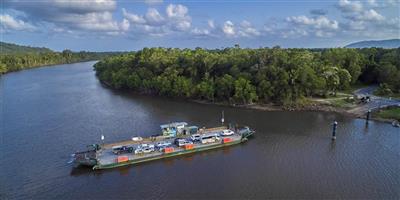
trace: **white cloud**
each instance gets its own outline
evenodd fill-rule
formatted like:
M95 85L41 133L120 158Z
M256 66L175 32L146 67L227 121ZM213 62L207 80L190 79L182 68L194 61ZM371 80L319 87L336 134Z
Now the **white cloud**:
M235 33L235 28L233 22L232 22L228 20L228 21L225 22L222 28L224 34L229 37L235 36L236 32Z
M289 17L288 16L287 21L296 25L307 26L317 29L333 30L337 30L339 26L338 27L338 22L335 20L330 20L326 17L325 16L321 16L314 18L310 18L306 16L302 15L303 16L297 16Z
M359 12L363 10L363 6L361 2L357 1L341 0L340 0L338 5L340 10L344 12L349 12L347 13L355 12Z
M173 29L180 31L185 31L190 29L191 25L191 18L188 14L188 8L182 5L178 4L179 5L169 4L166 9L166 13L169 20L172 26L172 30Z
M197 28L195 28L192 30L191 31L192 34L196 36L209 36L211 34L210 30L206 29L200 29L196 27Z
M131 31L138 33L144 33L152 35L160 36L175 32L190 32L191 26L191 19L188 8L182 5L169 4L166 8L164 15L159 12L156 8L149 8L144 16L129 12L125 9L122 9L123 15L130 23L131 27ZM193 32L199 32L197 30Z
M208 25L211 29L215 29L216 26L215 25L214 20L210 20L212 19L208 20Z
M14 30L19 31L34 31L36 28L32 25L21 20L15 18L7 14L4 14L0 15L1 32L6 32Z
M241 22L238 33L241 36L246 37L259 36L260 34L260 32L255 28L252 25L249 21L244 20L244 21Z
M165 22L165 20L163 16L159 13L157 9L153 8L149 8L145 16L145 18L147 22L147 24L155 26L164 24Z
M182 5L178 4L179 5L169 4L166 9L167 16L170 18L185 18L187 16L188 12L188 8Z
M130 26L130 24L128 20L127 19L123 19L123 21L119 24L121 25L119 25L121 30L124 31L128 31Z
M385 27L389 29L391 29L397 31L398 35L397 35L399 38L400 34L400 17L396 17L398 18L394 18L386 21L386 23L384 23Z
M301 16L297 16L287 17L286 20L288 22L288 26L287 28L289 29L288 33L283 33L284 37L294 36L298 37L295 35L297 34L300 36L304 36L309 34L310 33L314 33L315 36L320 37L329 37L333 36L335 32L339 31L339 23L335 20L331 20L324 16L312 17L311 18L303 15Z
M72 31L79 31L83 32L88 31L93 31L98 33L113 34L120 33L124 31L128 25L127 21L118 22L114 20L112 14L116 7L116 0L93 0L67 1L63 0L43 1L30 1L8 0L4 3L5 7L24 12L29 19L39 24L50 23L54 26L53 30L65 30L66 34Z
M116 1L112 0L87 0L73 1L57 0L52 1L54 2L48 1L47 3L51 4L52 7L56 8L60 11L68 13L84 14L90 12L97 12L114 11L116 7ZM43 2L36 2L40 4Z
M355 16L356 19L362 21L381 21L385 19L385 17L384 17L378 13L378 12L373 9L369 9L371 10L364 11L358 15Z
M145 24L146 22L146 21L143 16L142 16L132 13L127 12L125 8L122 9L123 15L124 17L133 23L138 24Z
M295 28L288 29L290 30L285 30L281 32L281 36L284 38L295 38L307 36L309 35L307 31L306 30L294 27Z

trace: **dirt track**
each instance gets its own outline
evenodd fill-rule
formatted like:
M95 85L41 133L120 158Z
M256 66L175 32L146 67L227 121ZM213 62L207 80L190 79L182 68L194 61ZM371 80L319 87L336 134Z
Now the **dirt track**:
M369 96L370 98L370 102L362 104L359 105L352 109L348 110L349 113L352 113L358 116L362 116L370 110L372 111L376 111L383 108L393 106L400 106L400 100L395 99L391 99L383 97L379 97L372 94L377 88L377 86L369 86L371 87L362 88L355 91L354 92L355 95L360 96Z

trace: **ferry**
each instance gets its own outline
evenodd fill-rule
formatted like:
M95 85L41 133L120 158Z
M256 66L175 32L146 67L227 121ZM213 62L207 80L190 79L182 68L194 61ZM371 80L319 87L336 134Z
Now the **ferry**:
M213 149L221 148L241 143L247 141L249 137L255 133L255 131L246 126L241 127L223 126L211 128L199 128L196 126L190 126L185 122L176 122L162 125L161 126L161 134L145 138L139 137L134 137L130 140L109 144L98 144L88 145L87 150L73 154L71 162L79 166L86 166L90 167L94 170L112 168L151 161L155 160L198 152ZM104 140L104 135L101 139Z

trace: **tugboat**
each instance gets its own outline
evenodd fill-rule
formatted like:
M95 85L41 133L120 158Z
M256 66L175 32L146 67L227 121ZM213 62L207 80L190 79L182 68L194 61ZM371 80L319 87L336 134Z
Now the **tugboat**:
M185 122L175 122L173 123L161 125L161 134L145 138L140 138L140 140L135 137L131 140L110 144L98 144L88 145L86 151L78 152L72 155L72 162L78 165L93 167L91 169L105 169L155 160L197 152L229 146L247 141L249 137L256 132L245 125L245 127L230 127L224 126L212 128L199 128L196 126L190 126Z

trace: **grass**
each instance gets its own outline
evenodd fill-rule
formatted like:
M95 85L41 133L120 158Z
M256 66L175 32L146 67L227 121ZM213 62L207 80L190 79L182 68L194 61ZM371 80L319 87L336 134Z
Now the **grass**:
M385 109L377 112L375 115L380 118L387 119L395 119L399 121L400 121L400 107L390 107L392 108Z
M336 98L338 99L331 99L327 100L331 103L332 106L342 108L350 108L354 106L354 104L350 102L345 99L341 98Z
M352 85L350 85L350 87L348 89L340 91L340 92L348 94L351 94L356 90L366 87L370 86L370 85L357 82L358 83L356 83Z

